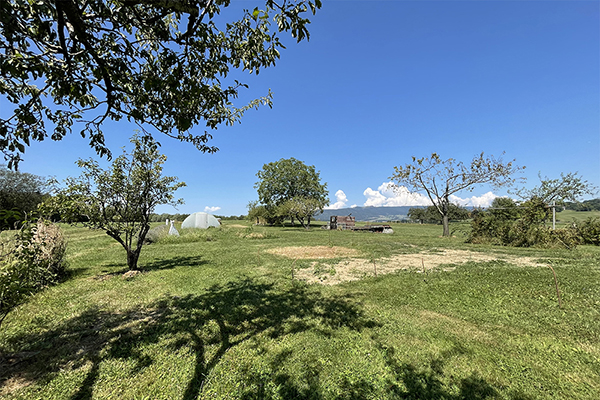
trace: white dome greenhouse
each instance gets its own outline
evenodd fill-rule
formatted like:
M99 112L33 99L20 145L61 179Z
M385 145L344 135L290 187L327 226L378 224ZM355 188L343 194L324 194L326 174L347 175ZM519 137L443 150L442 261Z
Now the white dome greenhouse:
M188 216L183 222L181 226L182 229L191 228L206 229L210 227L220 228L220 223L217 218L210 214L203 212L197 212Z

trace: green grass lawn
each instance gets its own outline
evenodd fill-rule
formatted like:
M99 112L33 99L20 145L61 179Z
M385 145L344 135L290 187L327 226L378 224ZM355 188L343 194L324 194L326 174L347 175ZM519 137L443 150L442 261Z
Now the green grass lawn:
M572 223L574 221L579 221L584 220L588 218L600 218L600 211L582 211L564 210L566 211L557 212L556 214L557 224L562 224L564 225Z
M466 244L463 237L441 238L441 225L393 224L393 235L288 227L252 227L242 221L226 221L220 230L189 232L143 248L140 264L145 271L129 279L122 278L126 268L124 250L104 233L64 226L69 241L68 256L71 274L64 282L39 293L9 315L0 329L0 396L9 399L550 399L600 399L600 248L584 245L572 251L557 249L517 249ZM336 285L310 284L298 280L299 272L319 273L315 264L344 265L346 256L318 260L272 254L272 250L290 246L306 248L343 248L375 266L393 258L442 254L449 250L474 257L452 259L425 269L412 267L376 277L369 269L357 280ZM558 306L551 265L558 275L563 308ZM519 264L524 259L534 260L538 265Z

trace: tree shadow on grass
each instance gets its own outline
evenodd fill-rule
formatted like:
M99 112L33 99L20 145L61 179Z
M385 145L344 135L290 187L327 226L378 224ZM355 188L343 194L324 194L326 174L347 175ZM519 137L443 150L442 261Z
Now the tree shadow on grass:
M310 330L324 330L342 327L358 330L375 325L349 297L328 297L309 287L296 285L284 287L247 278L242 280L211 287L204 294L164 298L142 310L131 310L123 313L107 311L94 308L66 321L51 331L26 333L9 339L11 347L22 349L18 354L8 354L0 368L0 388L12 378L41 383L48 382L65 367L76 369L91 364L82 383L70 399L87 399L92 397L94 385L98 380L101 363L112 359L123 359L133 364L131 374L136 374L157 361L143 351L150 345L162 343L174 352L183 348L192 349L195 357L193 374L182 397L187 400L197 398L207 377L228 350L258 335L276 338L282 335ZM19 357L25 353L34 355L29 357Z
M453 357L465 354L466 350L458 342L453 348L442 353L439 358L432 359L428 368L419 368L407 363L403 363L396 359L394 355L395 351L393 347L381 346L386 364L391 370L394 378L389 381L389 391L393 398L402 399L426 399L460 400L464 399L475 400L494 399L499 397L497 390L483 379L475 375L469 376L453 383L458 387L458 392L449 389L442 380L445 374L444 368L447 361Z
M335 400L398 399L413 400L480 400L501 398L499 392L482 378L472 375L462 379L450 379L451 383L444 382L443 378L449 374L445 369L447 361L454 357L461 356L467 352L459 343L449 351L444 352L437 358L431 360L428 368L421 368L396 359L394 348L379 344L389 375L383 382L370 379L369 372L365 371L361 377L351 379L340 372L337 390L331 391L331 384L337 377L332 378L330 370L323 374L318 362L306 362L303 374L292 376L285 372L284 362L292 353L287 350L274 357L268 375L275 385L266 386L263 375L248 373L244 376L244 383L241 387L247 388L241 395L242 400L258 400L281 399L314 400L330 399ZM522 400L526 398L517 393L511 397L515 400ZM323 375L328 375L326 379Z
M167 259L154 259L151 261L140 262L138 265L141 271L164 270L171 269L182 266L189 267L198 267L209 263L200 256L178 256L176 257L170 257ZM102 264L103 271L112 275L118 275L130 271L125 263L112 263L110 264Z
M198 267L209 263L200 256L178 256L176 257L170 257L167 259L159 260L155 259L151 261L145 262L140 263L141 269L146 270L161 270L170 269L181 266L192 267Z

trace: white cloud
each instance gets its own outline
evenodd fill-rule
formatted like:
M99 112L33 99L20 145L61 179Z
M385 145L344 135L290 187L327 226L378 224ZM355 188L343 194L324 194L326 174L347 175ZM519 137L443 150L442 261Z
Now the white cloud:
M221 207L215 206L209 207L211 206L207 206L204 208L204 212L211 213L213 213L221 209Z
M425 195L418 193L411 193L406 187L402 186L394 188L391 186L392 182L384 182L375 190L368 188L362 193L367 199L363 206L391 207L392 206L427 206L431 205L429 198ZM474 196L466 198L462 198L455 195L450 195L450 201L455 204L462 206L485 207L489 207L494 199L498 196L490 192L488 192L480 196Z
M490 192L488 192L480 196L474 196L467 198L461 198L457 196L453 195L450 196L450 201L455 204L462 206L485 207L489 207L495 198L500 197Z
M346 207L347 200L347 196L346 195L342 190L338 190L335 194L336 198L336 203L332 204L327 207L324 208L327 209L332 209L332 210L344 208Z
M378 188L378 190L374 190L369 187L363 193L367 199L364 204L364 206L390 207L393 206L412 206L429 205L430 203L427 197L418 193L412 193L408 191L408 189L402 186L395 189L390 186L391 182L383 182Z

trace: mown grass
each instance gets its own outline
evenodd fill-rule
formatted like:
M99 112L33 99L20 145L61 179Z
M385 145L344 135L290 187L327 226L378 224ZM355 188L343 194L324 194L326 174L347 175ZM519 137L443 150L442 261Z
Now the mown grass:
M241 221L228 222L221 230L181 231L181 236L144 247L140 262L145 272L127 280L121 276L126 270L124 251L105 234L64 226L69 242L70 279L35 296L7 317L0 331L0 393L7 399L526 399L600 399L600 249L584 245L573 251L557 249L516 249L465 244L462 236L441 238L441 226L394 224L394 235L329 231L319 229L252 227ZM458 264L448 273L440 267L426 273L413 269L334 286L308 285L291 278L292 268L308 268L312 260L293 260L268 253L267 249L290 246L339 246L355 249L367 259L448 248L514 256L533 257L557 270L564 307L558 308L551 269L544 267L521 267L502 261Z
M569 225L573 223L573 221L581 221L590 218L600 218L600 211L582 211L564 210L556 213L557 225Z

